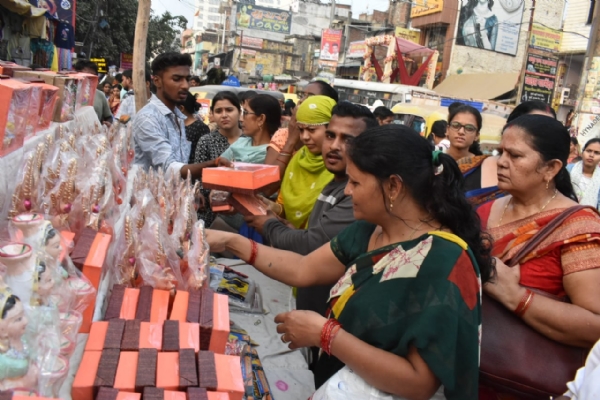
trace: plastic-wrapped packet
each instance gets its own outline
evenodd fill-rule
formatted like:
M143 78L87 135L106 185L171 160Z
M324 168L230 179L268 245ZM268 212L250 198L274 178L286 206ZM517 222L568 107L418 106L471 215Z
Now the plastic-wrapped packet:
M72 120L75 118L76 99L79 80L70 78L64 80L64 88L62 92L62 101L60 111L59 110L60 121L64 122Z
M117 215L117 211L113 191L112 173L109 167L112 157L111 153L107 153L100 156L95 162L86 177L82 177L78 184L79 192L78 202L81 206L84 219L85 227L87 227L103 233L112 234L113 230L114 220Z
M216 292L228 296L228 301L231 311L235 311L258 314L265 314L263 306L262 297L259 286L251 279L247 276L228 267L214 263L210 263L210 287Z
M190 247L190 241L192 234L192 230L197 220L197 215L195 206L196 200L196 195L199 191L199 183L192 185L190 176L180 186L179 193L174 197L178 203L175 207L174 226L172 235L178 242L179 246L177 250L180 258L184 259Z
M24 140L28 140L27 139L34 136L39 122L39 113L42 97L42 86L40 85L31 84L31 95L29 104L27 110L27 115Z
M36 128L36 132L41 131L47 129L50 125L53 119L56 103L58 99L58 91L55 87L48 85L44 85L42 89L41 98L40 110L41 110L39 118L37 127Z
M194 224L192 235L192 243L189 251L187 255L188 265L183 277L188 289L196 289L202 287L207 278L208 274L207 270L210 264L210 249L208 244L206 241L204 221L200 220Z
M65 141L60 145L67 151L61 151L57 153L58 160L53 164L57 166L52 172L48 172L49 177L51 173L54 181L54 186L48 190L44 198L44 202L47 206L46 212L53 217L53 225L59 229L78 232L83 218L81 210L74 207L74 203L79 194L79 189L77 186L77 175L80 164L80 160L78 156Z
M138 239L138 234L135 224L136 218L134 213L138 210L127 209L124 214L123 222L121 227L115 231L114 240L110 250L109 259L114 261L109 265L112 284L123 284L132 287L140 286L142 282L141 277L137 269L137 254L136 254Z
M37 148L25 154L23 164L17 175L16 179L17 183L11 199L9 213L9 217L14 217L19 214L30 212L42 212L42 195L40 192L40 176L39 169L35 168L38 166L38 159L36 156L41 152Z
M29 321L27 328L28 343L30 344L30 353L38 370L38 384L37 389L40 395L47 397L57 397L61 386L67 376L69 368L69 364L68 359L60 354L61 348L61 342L60 315L58 311L55 307L47 306L34 306L27 309L27 317Z
M175 247L171 239L166 233L162 223L156 214L146 215L144 225L139 236L139 247L138 256L136 262L144 283L159 289L173 291L178 288L185 288L179 265L179 258L175 251Z

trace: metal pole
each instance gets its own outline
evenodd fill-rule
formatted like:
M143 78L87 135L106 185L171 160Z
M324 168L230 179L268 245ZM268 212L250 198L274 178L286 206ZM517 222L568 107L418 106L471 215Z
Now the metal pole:
M221 51L222 53L225 52L225 27L227 20L227 15L226 12L223 16L224 18L222 26L222 40Z

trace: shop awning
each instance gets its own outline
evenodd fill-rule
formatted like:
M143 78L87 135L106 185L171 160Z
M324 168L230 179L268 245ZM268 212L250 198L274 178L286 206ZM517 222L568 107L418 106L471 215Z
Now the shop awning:
M499 73L495 74L468 74L450 75L440 84L434 88L434 91L441 95L466 99L493 100L515 89L519 78L519 73Z

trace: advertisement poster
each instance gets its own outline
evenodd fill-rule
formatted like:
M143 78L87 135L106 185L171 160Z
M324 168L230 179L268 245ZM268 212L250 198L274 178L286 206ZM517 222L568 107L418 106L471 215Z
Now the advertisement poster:
M133 69L133 54L129 54L121 53L120 56L120 67L122 70L126 70Z
M396 27L395 32L395 36L418 44L420 43L420 31L417 31L399 27Z
M75 6L76 0L29 0L30 4L36 7L46 9L48 13L57 18L64 21L70 21L73 26L75 26Z
M556 80L556 75L558 67L558 58L541 56L533 54L527 54L527 62L521 99L523 101L538 100L550 104L552 101Z
M586 113L600 114L600 57L594 57L591 61L591 67L588 72L581 108L581 112Z
M560 47L562 39L562 32L557 30L552 29L538 24L533 24L532 30L531 32L530 47L536 49L555 53L560 51Z
M423 0L413 3L411 10L411 18L423 16L439 12L441 12L443 8L443 0Z
M457 33L456 44L483 49L505 54L516 55L522 23L524 6L524 0L461 0L461 6Z
M236 23L238 29L251 29L277 33L290 34L291 28L291 19L292 15L289 11L239 3L237 6Z
M364 40L362 41L358 41L352 42L349 44L349 48L346 54L347 59L348 58L362 58L366 52L367 48Z
M337 62L339 58L340 45L342 36L342 30L328 29L323 29L322 34L320 56L319 55L320 60L333 61Z

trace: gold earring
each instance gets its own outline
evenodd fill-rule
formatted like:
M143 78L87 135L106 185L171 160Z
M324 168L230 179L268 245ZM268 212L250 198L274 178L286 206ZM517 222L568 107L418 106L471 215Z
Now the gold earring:
M394 206L393 201L393 200L391 196L389 197L390 203L390 211L394 210L393 209L393 204Z
M549 181L546 181L546 190L549 190Z

